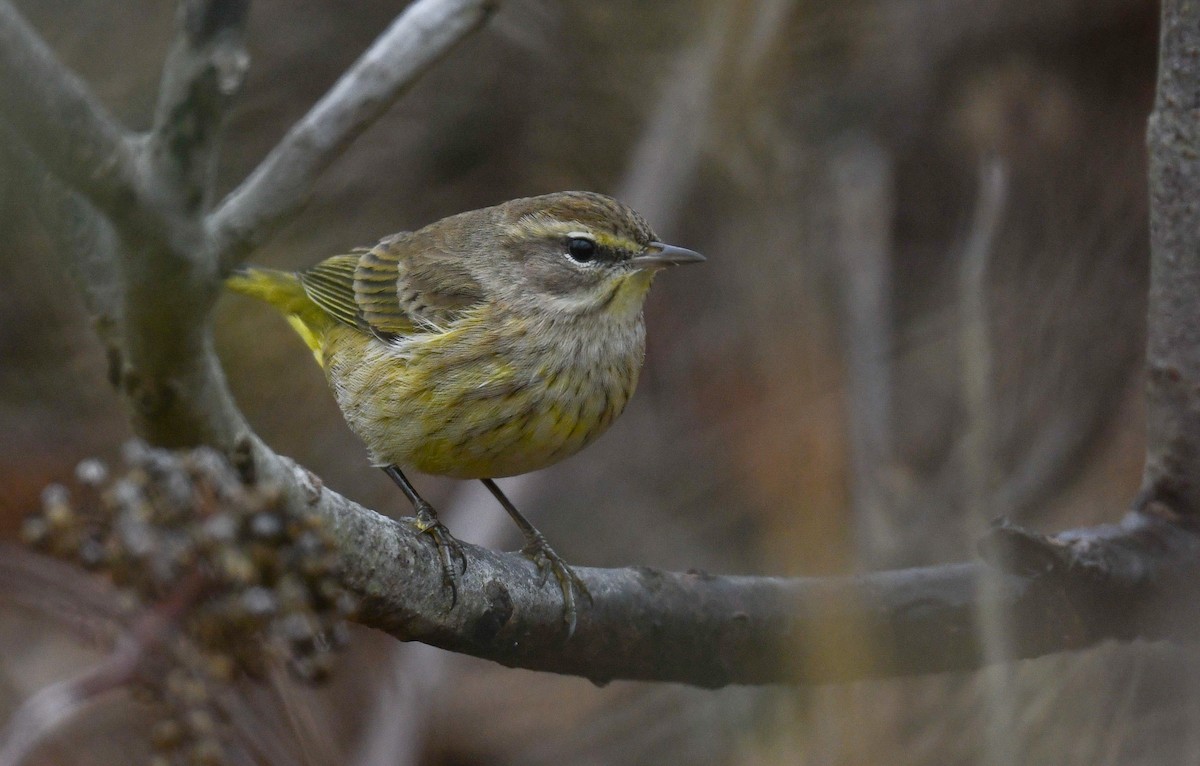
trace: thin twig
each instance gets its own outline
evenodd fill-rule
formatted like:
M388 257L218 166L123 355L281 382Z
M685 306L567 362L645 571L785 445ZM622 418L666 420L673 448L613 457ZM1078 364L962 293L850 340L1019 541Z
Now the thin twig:
M833 262L838 274L843 314L841 323L847 380L847 412L855 526L862 558L872 566L889 566L922 555L923 524L903 512L888 484L895 463L892 413L895 375L894 334L892 224L895 209L893 159L872 135L847 135L829 162L836 207L836 245Z
M965 466L963 481L976 519L989 520L1003 514L1005 509L988 508L996 482L995 449L995 411L993 387L994 365L989 318L987 279L994 243L1006 203L1008 180L1007 168L1002 160L993 158L980 161L976 201L967 238L962 248L958 278L959 312L959 340L962 365L961 389L966 413Z
M429 68L456 44L484 23L496 6L496 0L421 0L408 7L327 93L288 133L249 178L229 195L211 217L209 227L223 268L232 268L303 206L316 179L338 156Z
M128 686L135 678L144 660L171 635L178 621L204 591L204 578L197 572L181 581L176 589L160 604L140 617L118 643L116 649L103 661L76 677L46 686L25 700L12 716L0 734L0 766L17 766L50 734L88 704L105 693Z

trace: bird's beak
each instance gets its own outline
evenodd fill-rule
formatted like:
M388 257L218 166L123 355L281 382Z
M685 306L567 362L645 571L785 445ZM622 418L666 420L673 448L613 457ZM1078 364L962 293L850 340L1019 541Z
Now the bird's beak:
M678 265L702 262L706 260L704 256L695 251L658 242L651 242L644 253L631 259L631 264L640 269L658 269Z

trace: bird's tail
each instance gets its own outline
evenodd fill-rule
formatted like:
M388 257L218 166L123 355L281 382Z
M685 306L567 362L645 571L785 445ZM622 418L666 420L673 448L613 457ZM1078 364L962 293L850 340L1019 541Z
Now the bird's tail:
M224 283L230 290L265 301L286 316L289 322L316 356L318 362L323 364L322 351L322 339L331 322L329 315L313 302L306 293L297 273L258 267L240 267L232 272Z
M232 272L226 280L226 287L235 292L257 298L270 304L286 315L302 312L305 303L311 303L303 289L298 273L255 267L240 267Z

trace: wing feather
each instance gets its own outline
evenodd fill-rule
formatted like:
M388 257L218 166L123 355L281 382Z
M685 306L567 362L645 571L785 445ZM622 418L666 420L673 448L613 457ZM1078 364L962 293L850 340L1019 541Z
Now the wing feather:
M331 257L300 273L300 282L307 296L323 310L336 320L353 327L361 327L361 313L355 300L354 289L354 273L359 256L351 254Z
M398 332L411 332L413 323L430 327L445 327L463 312L483 300L483 291L457 254L453 254L439 247L435 236L423 231L396 235L384 240L361 256L355 274L355 297L365 322L378 331L395 333L400 325L407 328Z
M394 234L374 247L331 257L300 273L301 285L310 299L338 322L380 335L405 335L421 329L445 327L465 310L483 301L483 291L458 256L437 247L435 238L424 232Z

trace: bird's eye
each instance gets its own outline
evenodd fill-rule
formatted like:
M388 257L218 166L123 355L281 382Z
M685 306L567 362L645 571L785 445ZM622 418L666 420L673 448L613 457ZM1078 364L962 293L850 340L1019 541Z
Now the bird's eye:
M567 243L567 254L574 260L581 263L586 263L592 261L597 255L597 245L592 239L584 237L571 237Z

